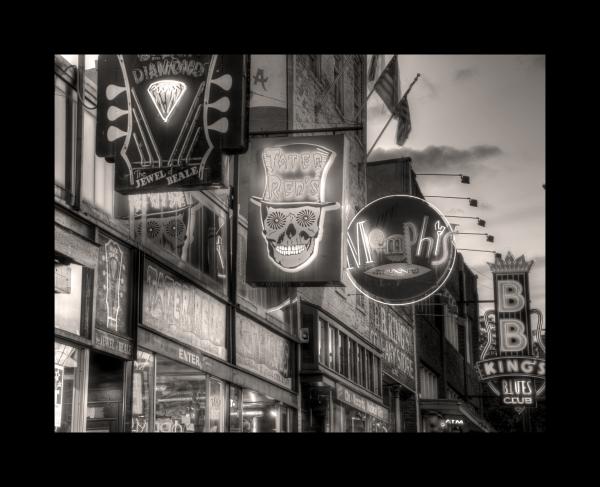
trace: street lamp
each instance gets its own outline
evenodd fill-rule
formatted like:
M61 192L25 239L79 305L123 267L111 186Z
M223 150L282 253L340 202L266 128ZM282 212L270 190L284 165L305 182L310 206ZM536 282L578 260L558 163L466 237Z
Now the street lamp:
M455 234L462 235L485 235L486 237L486 241L489 242L494 242L494 236L491 235L486 233L481 233L463 232L454 232Z
M486 221L478 217L460 216L450 215L446 215L447 218L458 218L475 219L477 220L477 224L482 227L485 227L486 225Z
M465 175L459 174L434 173L415 173L416 176L453 176L453 177L457 176L461 178L461 183L466 184L470 184L470 177Z
M433 198L433 197L437 198L458 199L462 199L469 200L469 204L474 207L478 207L478 200L467 197L453 197L449 196L429 195L424 195L425 198Z

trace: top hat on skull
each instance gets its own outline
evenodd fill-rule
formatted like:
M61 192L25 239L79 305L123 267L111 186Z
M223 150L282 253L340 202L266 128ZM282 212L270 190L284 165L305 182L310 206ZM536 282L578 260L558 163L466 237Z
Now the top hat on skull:
M251 201L255 204L260 205L263 233L269 257L280 269L289 272L296 272L304 268L317 256L319 243L322 235L322 212L339 208L339 203L325 201L325 191L328 172L336 157L336 152L314 144L302 143L293 143L284 145L266 147L258 153L265 172L265 184L262 198L252 196Z

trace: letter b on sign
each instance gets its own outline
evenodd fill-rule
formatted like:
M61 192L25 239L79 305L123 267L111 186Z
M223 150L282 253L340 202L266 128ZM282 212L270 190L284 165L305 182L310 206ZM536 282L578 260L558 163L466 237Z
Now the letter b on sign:
M518 282L514 280L503 280L497 282L497 290L499 299L498 308L498 312L517 312L523 309L525 305L525 299L523 295L523 286Z
M519 352L527 347L528 341L525 331L525 326L522 321L515 319L500 319L499 330L500 352Z

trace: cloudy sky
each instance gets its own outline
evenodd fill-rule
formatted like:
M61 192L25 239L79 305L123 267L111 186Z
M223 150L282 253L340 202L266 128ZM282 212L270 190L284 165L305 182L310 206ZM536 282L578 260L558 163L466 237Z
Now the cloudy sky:
M448 219L462 232L487 232L495 237L495 243L487 243L483 235L456 235L457 247L497 251L505 255L510 250L515 257L524 254L527 259L536 261L530 273L532 307L540 309L545 316L545 191L542 186L545 182L545 57L536 55L399 55L401 90L406 89L418 72L422 74L408 96L413 130L402 148L395 144L396 121L392 121L369 157L369 161L388 159L400 156L411 156L415 173L459 173L471 176L471 185L461 184L458 177L417 176L423 195L442 195L478 198L479 208L471 207L467 200L426 198L446 215L476 216L488 221L484 229L474 219ZM464 251L465 262L478 274L480 300L493 299L492 280L488 264L495 257L490 253ZM368 148L372 145L389 117L389 113L375 92L368 101ZM485 303L480 306L481 312L494 306ZM387 55L386 62L393 56Z

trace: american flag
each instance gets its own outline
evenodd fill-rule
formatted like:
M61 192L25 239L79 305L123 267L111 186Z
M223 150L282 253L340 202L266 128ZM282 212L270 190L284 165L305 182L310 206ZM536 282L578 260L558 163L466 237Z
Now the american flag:
M395 109L400 99L399 74L398 65L396 56L394 56L384 70L375 84L374 89L384 102L390 112L395 113Z
M400 146L404 145L411 131L411 125L410 112L406 94L404 95L400 101L397 107L396 113L395 115L398 120L396 135L396 144Z
M411 131L411 127L410 111L407 99L407 95L419 76L413 81L404 95L400 98L399 68L396 55L390 61L376 83L374 88L394 117L398 121L396 133L396 144L400 146L404 145Z

